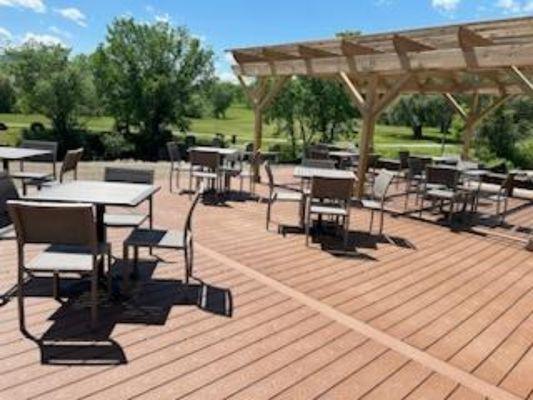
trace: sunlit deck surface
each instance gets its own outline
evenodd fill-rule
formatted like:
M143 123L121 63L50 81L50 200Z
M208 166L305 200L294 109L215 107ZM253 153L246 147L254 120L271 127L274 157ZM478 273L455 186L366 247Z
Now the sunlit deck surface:
M386 215L384 237L366 235L369 214L358 210L353 212L351 243L358 249L345 255L335 252L335 245L315 243L307 249L302 234L277 235L276 223L295 224L298 216L295 204L275 204L270 232L265 230L265 203L233 200L218 206L200 205L195 220L196 248L195 275L206 284L201 306L196 305L197 285L187 289L179 282L183 277L182 255L168 251L157 251L158 260L143 252L142 281L133 288L134 298L124 306L101 301L101 329L93 334L87 333L88 314L82 306L86 298L81 296L61 305L49 297L30 297L26 299L27 327L40 342L29 341L18 332L16 299L0 307L0 399L146 398L249 399L273 398L398 399L533 399L533 255L518 242L492 236L452 230L436 223L390 214ZM170 194L162 167L159 182L164 189L155 198L156 225L163 227L179 227L189 203L188 195ZM16 281L16 257L14 241L0 242L0 291L6 292ZM513 201L508 221L524 227L533 220L533 206ZM51 281L29 282L28 293L51 294ZM121 254L121 239L126 232L110 231L115 256ZM80 178L100 176L101 166L83 165ZM292 181L289 166L274 170L279 183ZM226 315L229 310L228 291L233 299L232 316ZM390 201L399 209L403 198Z

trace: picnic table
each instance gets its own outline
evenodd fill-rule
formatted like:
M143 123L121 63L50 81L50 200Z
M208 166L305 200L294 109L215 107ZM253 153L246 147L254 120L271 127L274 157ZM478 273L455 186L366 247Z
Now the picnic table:
M46 150L32 149L28 148L6 147L0 147L0 159L2 159L3 167L4 171L9 172L9 161L17 161L28 159L33 157L46 155L50 154L50 151Z

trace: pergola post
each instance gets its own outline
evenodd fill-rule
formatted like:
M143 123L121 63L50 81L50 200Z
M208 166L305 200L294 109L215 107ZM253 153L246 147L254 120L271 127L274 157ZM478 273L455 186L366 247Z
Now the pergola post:
M273 84L269 87L269 83L267 78L263 77L258 78L257 86L255 89L248 86L241 75L236 75L242 87L252 106L254 113L254 154L257 154L261 150L262 144L263 122L263 112L272 102L283 87L286 81L290 79L290 76L275 77ZM258 181L260 180L259 167L255 165L254 175Z
M359 156L357 176L356 195L359 199L363 196L370 151L372 147L376 122L379 116L398 96L406 84L410 82L412 75L407 73L400 79L380 98L378 98L378 75L371 76L366 87L365 98L361 93L357 87L356 83L346 73L340 73L341 82L343 83L355 107L360 111L362 118L362 127L359 142Z
M463 143L462 156L463 160L468 160L470 157L470 151L471 143L475 133L475 130L480 123L488 116L497 109L509 99L512 96L508 94L503 94L495 99L490 105L484 108L480 108L479 96L478 92L474 94L469 112L466 112L462 106L457 102L453 95L447 93L444 95L454 110L458 112L465 122L465 126L463 132Z

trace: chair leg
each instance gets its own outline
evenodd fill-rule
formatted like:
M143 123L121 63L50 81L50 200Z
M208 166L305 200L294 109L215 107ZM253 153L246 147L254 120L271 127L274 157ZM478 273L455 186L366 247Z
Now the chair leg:
M130 273L129 268L125 268L129 266L129 247L125 244L123 247L123 265L122 272L123 286L123 290L127 292L129 289L129 277Z
M173 191L173 173L174 173L171 168L169 178L169 190L171 194Z
M343 243L344 245L344 249L347 249L348 245L349 233L349 227L350 225L349 216L345 216L347 217L344 217L344 239Z
M134 279L137 279L139 276L138 262L139 258L139 248L136 246L134 246L134 255L133 270L132 275Z
M268 231L271 218L271 214L272 202L270 199L268 202L267 208L266 219L266 230Z
M310 229L311 219L310 215L308 215L306 220L305 227L306 242L306 246L309 246L309 241Z
M181 173L179 169L176 172L176 187L179 191L180 185L180 177Z
M60 300L59 291L59 275L57 271L54 271L53 276L53 298L56 300Z
M96 330L98 323L98 278L97 269L95 268L91 277L91 329Z
M107 261L107 283L108 297L112 297L112 254L111 247L110 244L106 255Z
M383 233L384 221L384 210L382 209L380 213L380 227L379 231L380 237Z
M185 271L185 284L188 285L189 283L189 276L190 272L189 259L188 249L185 245L184 252Z
M17 294L18 304L19 324L19 328L21 332L26 332L25 321L24 297L24 283L23 274L24 274L23 270L19 266L18 273L18 283Z
M506 216L508 209L508 199L507 196L504 200L504 209L503 213L501 217L501 224L503 225L505 222Z
M372 234L373 223L374 217L374 210L371 210L370 222L369 227L369 234Z

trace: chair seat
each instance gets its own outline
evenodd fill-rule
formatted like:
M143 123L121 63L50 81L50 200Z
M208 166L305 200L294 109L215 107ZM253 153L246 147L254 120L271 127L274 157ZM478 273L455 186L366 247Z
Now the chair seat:
M17 172L10 173L10 176L14 179L20 179L32 181L35 180L47 180L52 178L54 174L50 173L34 172L19 171Z
M151 230L149 229L135 229L124 242L125 246L144 247L169 248L172 249L181 249L185 247L183 232L179 231L158 230L156 229Z
M316 205L312 205L310 208L310 213L315 214L323 214L330 215L343 216L347 216L348 214L347 210L343 208L334 206Z
M302 201L303 197L302 193L296 192L282 191L284 192L277 192L273 195L276 197L274 197L276 201L285 202L298 202Z
M366 199L362 199L361 201L360 199L360 205L364 208L378 210L382 209L381 208L381 203L377 201L373 200Z
M429 190L426 194L427 196L435 198L443 199L447 199L451 200L452 199L456 199L459 195L459 193L451 190L437 189L432 189L434 190Z
M56 272L89 273L93 271L93 258L92 254L87 248L78 246L52 245L25 265L25 269L37 272ZM102 244L97 251L100 255L105 254L108 248L107 244Z
M125 213L119 214L115 214L105 213L104 216L104 224L108 227L125 227L123 228L132 227L137 227L146 221L149 215L143 214L137 214L133 213L129 214Z

